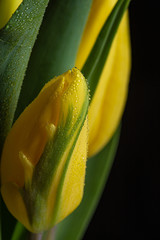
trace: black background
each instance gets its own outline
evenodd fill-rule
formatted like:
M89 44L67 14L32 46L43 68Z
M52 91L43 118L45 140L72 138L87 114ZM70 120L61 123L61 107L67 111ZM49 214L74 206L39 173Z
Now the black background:
M83 239L126 239L130 240L135 239L160 239L160 159L159 155L160 151L159 129L160 119L158 116L159 110L160 80L159 74L160 70L159 61L159 36L158 38L159 26L160 8L156 5L157 1L132 0L129 8L130 14L130 20L132 51L132 68L128 99L123 119L122 133L118 150L107 184L100 202L86 233Z

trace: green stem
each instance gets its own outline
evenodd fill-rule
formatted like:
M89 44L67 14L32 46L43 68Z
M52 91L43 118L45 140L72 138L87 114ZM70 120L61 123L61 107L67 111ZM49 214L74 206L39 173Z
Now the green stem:
M57 228L54 227L49 230L45 232L41 233L33 234L35 233L30 233L30 235L29 240L54 240L55 238L55 229Z
M56 227L53 227L53 228L49 230L46 234L46 236L45 240L54 240L55 238L55 233Z
M29 237L29 240L42 240L43 236L43 233L33 234L32 232Z

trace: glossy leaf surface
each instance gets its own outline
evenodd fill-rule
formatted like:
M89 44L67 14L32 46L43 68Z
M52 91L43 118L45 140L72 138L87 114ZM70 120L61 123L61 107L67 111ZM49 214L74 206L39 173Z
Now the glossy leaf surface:
M0 30L0 90L1 88L0 97L0 146L2 147L4 140L12 124L15 111L19 95L25 72L33 45L37 36L38 32L44 13L46 7L48 3L48 0L33 0L29 1L25 0L23 2L14 14L5 27Z

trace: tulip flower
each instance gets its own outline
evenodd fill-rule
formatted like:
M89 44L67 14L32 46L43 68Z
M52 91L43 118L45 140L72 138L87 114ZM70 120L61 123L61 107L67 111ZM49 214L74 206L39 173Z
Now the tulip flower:
M32 232L39 232L48 229L63 219L75 209L79 204L83 195L86 163L87 151L87 122L86 117L88 106L88 94L87 85L85 79L78 69L74 68L59 76L56 77L45 85L35 100L27 107L14 124L6 139L2 155L1 170L1 188L2 196L10 212Z
M100 78L94 95L90 105L88 118L89 122L89 156L93 156L103 148L108 142L112 136L118 125L122 116L127 97L128 87L130 68L130 41L129 34L128 17L126 12L121 22L115 38L112 44L108 58L104 67ZM113 7L117 1L115 0L103 0L101 1L97 0L93 0L92 6L88 20L82 39L78 53L76 62L76 66L81 70L97 38L99 33L109 14Z
M1 0L0 3L0 29L4 27L11 17L12 15L16 10L23 0Z

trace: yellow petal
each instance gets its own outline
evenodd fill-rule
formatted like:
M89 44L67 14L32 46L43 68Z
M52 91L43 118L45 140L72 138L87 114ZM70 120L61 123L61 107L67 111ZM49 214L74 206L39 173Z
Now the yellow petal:
M80 203L83 196L84 185L85 175L86 164L88 145L88 123L87 118L86 120L83 127L76 144L74 150L72 154L71 160L69 163L63 183L63 185L60 197L59 196L58 209L57 214L55 220L54 220L56 223L62 220L76 208ZM50 198L52 198L52 194L51 193Z
M100 151L111 138L119 123L123 113L126 101L128 90L128 86L130 71L131 59L130 52L130 44L128 22L128 17L126 13L120 25L118 32L114 41L107 61L105 65L99 81L99 83L92 101L89 111L89 156L93 155Z
M109 55L104 67L96 90L89 109L89 113L88 117L89 121L89 156L93 155L100 151L105 145L109 141L117 127L122 115L124 108L126 100L128 88L129 77L131 61L130 41L129 34L128 17L126 12L123 18L116 35L111 47ZM107 0L109 1L101 0L103 1L94 0L87 24L85 29L78 53L77 57L76 66L81 69L90 52L102 27L111 11L117 0Z
M100 32L100 31L104 24L113 7L117 1L118 0L93 0L92 6L91 9L87 23L84 31L80 45L77 56L76 63L76 67L79 67L77 68L82 69L83 65L85 62L97 38Z
M81 200L83 194L87 149L87 123L84 124L86 117L88 105L88 93L86 81L78 69L74 68L55 78L45 85L37 97L24 111L16 121L6 139L2 155L1 170L2 196L10 212L32 232L39 232L45 230L54 225L68 215L77 207Z
M0 29L4 27L7 23L13 14L22 2L24 0L1 0L0 3Z

